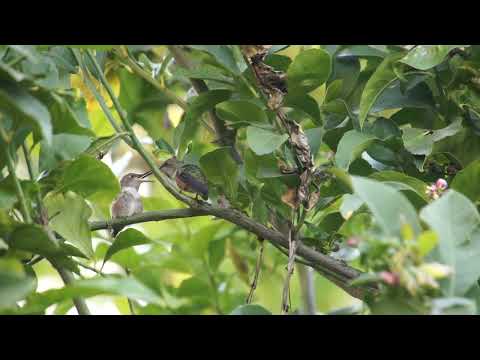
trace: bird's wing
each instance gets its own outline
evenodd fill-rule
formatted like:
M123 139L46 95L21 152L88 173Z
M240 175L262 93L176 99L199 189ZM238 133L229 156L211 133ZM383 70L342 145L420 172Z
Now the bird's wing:
M204 198L208 198L208 189L207 185L197 179L193 176L186 172L182 172L182 173L178 175L182 181L183 182L187 184L194 192L201 194Z

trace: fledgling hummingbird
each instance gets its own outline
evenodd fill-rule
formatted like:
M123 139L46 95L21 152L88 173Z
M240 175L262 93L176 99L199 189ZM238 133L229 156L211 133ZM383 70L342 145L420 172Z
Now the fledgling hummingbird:
M199 194L204 200L208 200L208 190L207 179L199 167L193 164L186 164L178 159L174 156L163 163L159 168L163 172L168 176L175 179L177 185L181 190L196 194L196 200ZM149 176L152 172L151 170L141 175L144 177Z
M111 211L112 219L126 217L141 213L143 212L143 204L140 195L138 191L141 184L145 182L152 182L149 180L144 180L145 175L143 174L128 173L122 177L120 182L121 188L121 192L114 201L111 206ZM114 226L112 229L112 236L115 237L124 226Z

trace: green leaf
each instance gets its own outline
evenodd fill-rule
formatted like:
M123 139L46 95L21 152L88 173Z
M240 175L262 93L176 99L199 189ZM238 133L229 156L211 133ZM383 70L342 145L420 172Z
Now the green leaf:
M422 315L426 314L425 310L414 305L408 300L397 296L389 295L385 298L383 297L374 302L368 305L373 315Z
M447 137L453 136L463 129L460 118L448 126L434 131L422 129L407 127L404 128L402 138L406 149L413 154L418 155L428 155L432 152L434 143L439 141Z
M174 154L175 156L175 151L172 147L168 142L161 138L155 140L155 144L157 147L157 148L154 153L156 154L161 152L165 152L173 156Z
M91 235L88 220L92 213L91 209L82 197L72 192L68 192L63 195L61 194L51 196L47 196L44 202L50 216L55 215L50 222L50 227L65 239L77 248L85 255L90 258L93 258L93 253Z
M477 315L477 310L476 303L470 299L464 298L437 298L432 300L432 306L431 315Z
M427 231L422 232L419 236L417 240L418 241L419 255L422 257L424 257L432 251L438 243L438 237L436 233L432 231L427 230Z
M215 81L231 84L232 83L232 79L224 74L224 72L219 68L214 66L208 65L202 65L193 69L178 68L174 71L174 75L194 79L210 80Z
M39 57L39 55L35 49L35 45L9 45L7 46L14 50L19 54L22 55L30 62L34 63L38 63L39 61L38 55Z
M233 52L231 48L227 45L188 45L192 48L199 50L204 51L212 55L218 63L228 70L234 74L239 75L243 71L239 67L237 63Z
M379 95L370 109L368 113L377 113L388 110L403 108L419 108L432 109L436 106L431 91L428 86L424 83L419 84L411 89L403 90L399 81L394 81L391 86L389 86L383 91Z
M48 110L41 102L31 95L19 85L15 83L0 80L0 108L9 113L20 120L25 121L35 126L35 128L39 130L44 140L49 144L52 142L52 127L50 114Z
M258 155L264 155L269 154L273 152L278 148L288 139L288 135L284 134L280 135L257 127L249 126L247 129L247 142L250 148Z
M27 313L32 312L41 312L53 304L77 297L81 297L86 298L99 295L114 295L125 296L133 300L140 300L159 305L163 305L164 303L158 294L133 277L120 278L116 277L103 277L101 278L96 278L76 281L72 284L60 289L55 289L36 294L31 297L25 307L23 312Z
M317 153L322 143L323 137L325 131L324 131L323 127L318 127L316 128L312 128L305 130L305 134L307 137L309 145L310 145L311 153L314 157Z
M284 100L284 107L290 107L294 109L298 109L304 112L311 117L313 121L317 124L321 124L321 118L319 106L317 102L314 98L307 94L293 94L289 93Z
M269 54L273 54L280 51L285 49L289 47L291 45L272 45L270 49L268 51Z
M138 245L148 244L152 241L148 238L141 232L135 229L130 228L121 232L115 239L113 243L109 248L106 254L104 259L104 263L108 261L114 254L124 249Z
M210 242L212 241L218 232L226 223L218 221L211 224L203 227L198 231L192 235L190 247L192 254L198 258L206 258Z
M199 161L202 169L209 181L224 188L228 197L229 197L235 200L238 186L238 166L232 158L230 154L230 149L226 147L217 149L202 156Z
M88 148L92 141L90 137L80 135L66 134L54 134L50 146L46 141L42 141L39 160L39 171L49 170L53 169L58 163L64 160L72 160Z
M208 244L208 253L209 263L212 270L216 271L222 262L225 256L225 246L226 240L224 239L217 239L219 240L210 241Z
M202 115L205 112L212 109L218 104L227 101L230 97L232 93L228 90L221 90L212 90L202 93L197 96L193 97L190 102L185 116L185 120L190 119L196 119Z
M10 307L15 305L17 301L24 299L28 295L35 290L36 282L34 277L27 275L22 265L18 260L6 258L2 258L0 261L0 309Z
M370 178L380 181L389 183L390 182L403 183L409 190L413 191L426 201L430 201L426 193L427 184L420 180L416 178L394 171L380 171L382 172L377 172L371 175Z
M95 134L89 129L91 126L90 121L86 112L86 105L83 100L72 102L67 102L66 100L55 93L44 93L42 92L37 95L40 101L49 109L54 134L60 134L65 133L77 135L86 135L94 138Z
M306 93L310 92L317 88L326 82L330 75L332 66L330 55L325 51L321 49L310 49L301 52L297 55L288 69L287 74L289 93L299 92Z
M354 57L335 57L334 60L332 73L328 83L333 82L338 79L342 79L342 91L341 98L347 98L354 88L358 80L361 68L359 59Z
M343 85L343 80L341 79L337 79L332 82L328 85L324 99L324 103L327 103L341 97Z
M86 199L96 193L100 192L111 200L120 192L120 186L118 180L107 165L100 161L86 155L81 155L78 159L68 165L64 171L63 180L63 185L62 190L65 191L70 190L79 194Z
M10 209L14 207L18 200L16 193L15 186L13 179L11 175L0 181L0 208L5 209ZM26 197L32 199L35 193L39 191L37 184L35 182L28 180L19 181Z
M51 240L45 231L40 225L32 224L22 224L17 226L11 234L8 240L10 248L13 248L38 254L44 256L52 256L60 253L60 248L58 243Z
M337 152L335 156L335 161L338 167L342 169L348 170L351 163L362 154L375 139L375 136L367 133L363 133L355 130L351 130L346 132L340 140L338 144Z
M427 70L432 68L441 63L452 49L465 46L466 45L418 45L413 49L404 57L400 61L417 69L422 70Z
M251 304L247 305L242 305L233 310L230 314L231 315L272 315L272 313L263 307L259 305L254 305Z
M454 269L454 274L445 280L445 284L444 288L447 296L463 296L476 281L480 276L480 262L477 260L480 256L480 217L476 208L469 199L454 190L449 190L437 200L422 209L420 216L439 237L439 243L432 255L438 262L450 266Z
M252 150L248 149L245 152L245 171L247 176L254 179L258 178L259 179L284 176L279 169L277 160L272 154L260 156L256 155Z
M462 125L462 121L461 118L459 118L446 127L436 130L433 131L432 138L434 142L440 141L441 140L447 137L453 136L463 129Z
M118 45L65 45L72 48L76 48L88 50L107 51L112 49Z
M361 127L362 127L372 107L375 103L380 94L396 80L396 75L393 69L393 63L397 61L400 57L398 53L385 58L383 62L378 67L369 79L364 87L360 102L359 122Z
M200 122L200 118L204 112L211 110L218 104L230 98L231 92L227 90L212 90L200 94L200 95L193 97L190 102L182 122L184 127L179 138L179 153L182 153L187 145L195 136L197 134Z
M388 53L383 49L378 49L372 46L366 45L348 45L344 47L335 55L340 58L359 57L377 57L384 58Z
M421 228L414 208L404 195L389 186L377 181L352 175L352 182L355 194L363 200L386 235L393 236L401 236L401 228L404 223L409 224L413 229L415 234L419 234Z
M234 124L249 123L254 124L268 124L268 119L266 113L259 106L254 103L250 101L242 100L231 100L220 103L216 107L216 112L219 117L225 121L230 122Z
M411 153L415 155L429 155L432 151L434 142L430 132L428 130L413 128L404 128L402 136L405 148Z
M461 171L457 173L451 184L451 188L463 194L468 197L471 201L476 202L480 200L480 188L478 185L478 179L480 179L480 159L471 163Z

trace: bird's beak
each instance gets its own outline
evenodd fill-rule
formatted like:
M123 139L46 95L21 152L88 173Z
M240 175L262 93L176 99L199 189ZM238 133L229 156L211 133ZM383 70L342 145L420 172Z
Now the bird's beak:
M150 170L144 173L145 174L140 175L140 178L144 178L150 176L153 172L154 171Z

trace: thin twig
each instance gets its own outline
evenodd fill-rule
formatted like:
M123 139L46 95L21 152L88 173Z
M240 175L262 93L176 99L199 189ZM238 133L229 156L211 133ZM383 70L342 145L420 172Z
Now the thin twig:
M290 284L291 276L293 275L295 259L297 244L297 237L293 229L293 224L292 228L289 232L289 238L288 236L289 243L289 257L287 267L287 272L285 280L284 285L282 296L282 314L287 314L289 311L291 306L290 301Z
M32 219L30 213L28 209L27 202L23 190L19 181L16 175L15 168L15 164L11 152L10 143L10 139L3 127L3 123L0 123L0 137L3 143L3 146L5 150L7 166L13 182L18 200L20 204L20 209L22 213L23 218L26 223L32 223Z
M91 271L96 273L97 274L101 275L102 277L106 275L105 274L99 270L98 270L95 268L85 264L79 261L74 260L72 259L77 265Z
M127 51L116 51L115 54L117 56L121 59L125 61L132 71L144 79L152 85L158 90L169 100L173 103L179 106L184 110L187 110L187 105L185 101L184 101L173 92L164 86L155 79L151 77L149 73L144 70L137 64L135 60L131 58L131 57Z
M109 122L118 135L124 132L117 123L113 116L109 110L103 98L96 89L94 84L90 77L91 76L87 68L82 60L80 55L75 48L70 50L78 63L83 75L85 84L87 85L87 87L94 96L99 104L101 108L104 112ZM123 137L127 144L130 142L128 138Z
M246 300L246 303L249 304L251 303L255 289L256 289L259 275L263 261L264 247L264 241L263 239L259 239L260 245L259 253L257 259L255 271L253 281L252 280L250 291Z

